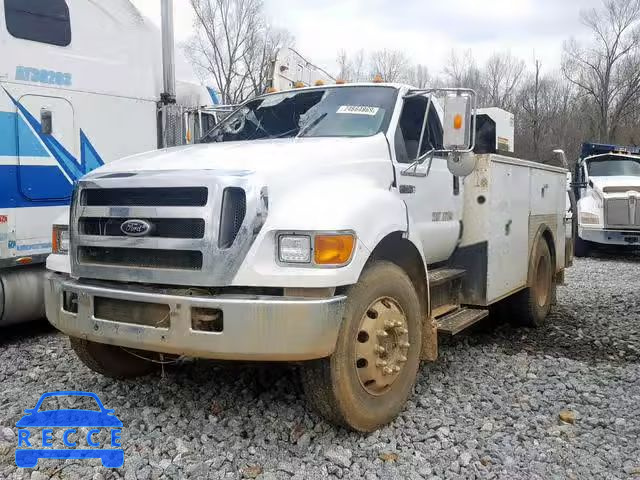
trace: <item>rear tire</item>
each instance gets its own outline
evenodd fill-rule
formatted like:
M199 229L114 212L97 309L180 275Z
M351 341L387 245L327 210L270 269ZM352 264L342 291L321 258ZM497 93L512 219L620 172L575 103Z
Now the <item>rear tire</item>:
M96 372L107 377L118 379L134 378L146 375L157 369L157 364L138 357L120 347L111 345L103 344L73 337L70 337L71 346L79 358L87 367ZM156 359L157 354L150 352L135 351L131 350L137 355L143 356L152 360Z
M542 327L555 299L554 267L549 247L546 240L540 237L535 248L528 275L528 287L515 295L509 300L509 315L514 323L528 327Z
M422 320L420 301L411 280L401 268L391 262L377 261L364 271L358 283L349 288L345 310L335 350L331 357L306 363L301 372L303 387L309 404L329 421L357 431L370 432L392 421L402 410L415 384L420 361Z

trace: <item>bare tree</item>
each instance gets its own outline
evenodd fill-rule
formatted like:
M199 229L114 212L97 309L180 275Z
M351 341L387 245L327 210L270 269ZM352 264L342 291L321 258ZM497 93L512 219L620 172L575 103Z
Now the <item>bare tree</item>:
M351 64L347 53L344 49L340 49L337 54L336 60L339 69L337 77L340 80L346 81L351 80Z
M413 86L417 88L426 88L430 86L432 80L427 67L421 63L410 68L406 81Z
M389 50L385 49L376 51L371 54L371 63L372 77L379 74L385 82L397 82L402 80L406 77L410 64L408 57L402 51L396 50Z
M280 49L293 44L293 38L290 32L284 29L276 29L266 26L256 32L256 37L251 41L252 47L246 53L243 59L248 77L252 88L251 94L258 95L264 93L273 74L272 70L272 66L277 54Z
M361 49L356 52L350 64L351 72L351 81L364 81L366 78L366 64L365 66L366 59L365 50Z
M582 12L581 16L583 24L593 32L593 40L589 45L582 45L573 38L564 44L563 71L567 79L578 87L582 93L593 101L595 105L593 121L596 125L598 139L602 141L615 141L616 134L624 122L639 112L640 76L640 0L604 0L602 10L593 9Z
M239 103L252 93L263 93L268 73L268 67L275 52L282 46L292 41L289 32L269 28L264 21L262 0L190 0L195 16L195 33L185 46L185 53L203 76L211 77L220 92L222 103Z
M471 88L475 90L479 93L482 88L481 73L470 50L460 53L452 49L447 62L444 68L444 81L447 86L459 88Z
M584 136L584 126L582 122L577 121L576 96L574 90L571 85L556 74L543 75L541 61L535 60L534 69L525 79L517 95L517 102L514 107L516 116L516 128L518 151L530 158L544 161L551 158L553 148L565 148L569 145L574 146L573 138L577 136Z
M488 105L508 109L514 108L515 102L515 96L525 71L525 65L523 61L516 58L508 52L494 53L487 62L482 76L483 92L486 96L484 100Z

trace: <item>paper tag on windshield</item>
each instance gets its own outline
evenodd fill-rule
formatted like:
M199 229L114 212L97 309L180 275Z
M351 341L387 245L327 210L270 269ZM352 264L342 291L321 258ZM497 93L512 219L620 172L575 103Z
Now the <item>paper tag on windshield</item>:
M363 106L355 106L343 105L338 108L337 113L346 114L353 114L362 115L375 116L379 110L379 107Z

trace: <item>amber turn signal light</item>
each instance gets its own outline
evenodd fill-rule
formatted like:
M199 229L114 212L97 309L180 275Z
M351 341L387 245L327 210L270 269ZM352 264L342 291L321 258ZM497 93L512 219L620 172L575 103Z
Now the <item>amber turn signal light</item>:
M342 265L347 263L351 258L355 242L354 236L350 234L340 234L338 235L319 235L315 236L314 245L314 258L315 264L322 265Z

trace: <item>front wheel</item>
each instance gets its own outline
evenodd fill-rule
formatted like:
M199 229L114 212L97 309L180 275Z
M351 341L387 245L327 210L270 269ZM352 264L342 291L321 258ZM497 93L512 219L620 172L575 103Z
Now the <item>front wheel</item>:
M422 323L420 302L412 282L404 271L395 264L385 261L378 261L364 271L358 283L349 288L345 310L335 350L331 357L306 363L302 369L302 383L309 403L323 416L330 421L358 431L370 432L392 421L401 411L415 384L419 363Z

